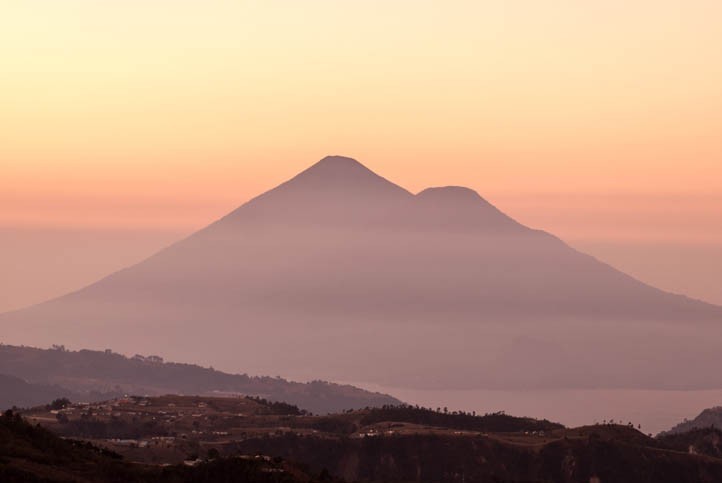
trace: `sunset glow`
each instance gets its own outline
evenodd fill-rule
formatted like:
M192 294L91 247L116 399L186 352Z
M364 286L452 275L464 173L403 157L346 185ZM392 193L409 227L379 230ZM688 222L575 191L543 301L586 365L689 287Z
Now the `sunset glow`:
M683 209L707 218L706 198L722 189L722 145L719 140L722 117L722 31L718 28L722 7L713 1L571 2L455 2L453 9L441 2L381 1L238 2L156 1L151 2L35 1L5 3L0 28L3 74L0 78L0 159L2 163L0 224L137 226L166 225L194 227L287 178L326 154L340 153L356 157L398 183L416 191L433 184L466 184L495 200L548 193L633 193L650 195L644 206L661 195L687 196ZM611 212L636 206L623 198L609 201ZM516 215L535 221L535 208L528 206ZM574 207L585 210L585 197Z

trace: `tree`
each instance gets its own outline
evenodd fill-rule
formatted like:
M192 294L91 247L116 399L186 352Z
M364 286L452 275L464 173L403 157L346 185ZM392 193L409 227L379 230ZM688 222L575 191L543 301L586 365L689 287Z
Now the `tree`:
M60 398L53 400L48 407L52 410L58 410L63 409L67 407L71 404L70 400L66 398Z

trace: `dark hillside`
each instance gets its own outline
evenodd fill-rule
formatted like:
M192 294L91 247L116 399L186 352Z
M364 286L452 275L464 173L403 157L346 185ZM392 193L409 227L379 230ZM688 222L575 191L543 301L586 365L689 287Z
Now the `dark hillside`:
M715 428L710 427L693 429L685 432L668 433L661 435L657 438L660 444L679 451L705 455L717 458L722 458L722 431Z
M88 444L69 440L62 440L46 429L28 424L17 414L7 410L0 418L0 479L3 483L45 481L142 481L134 475L134 471L120 461L120 456L108 451L96 448Z
M273 461L262 458L241 459L235 458L208 460L192 467L182 466L153 467L123 462L121 456L110 451L83 442L61 439L46 429L30 425L17 414L9 411L0 416L0 483L104 482L113 483L194 483L199 482L228 483L242 481L248 483L279 483L310 482L314 479L297 466L279 460ZM334 481L329 477L324 481Z
M638 445L622 441L612 441L590 435L586 438L563 438L541 445L512 444L490 437L457 437L450 435L417 435L385 436L337 440L289 435L276 438L257 438L236 442L235 450L245 453L261 452L308 463L313 472L324 468L348 481L483 482L528 482L581 483L597 482L632 483L648 482L663 483L710 483L722 481L722 461L716 459Z

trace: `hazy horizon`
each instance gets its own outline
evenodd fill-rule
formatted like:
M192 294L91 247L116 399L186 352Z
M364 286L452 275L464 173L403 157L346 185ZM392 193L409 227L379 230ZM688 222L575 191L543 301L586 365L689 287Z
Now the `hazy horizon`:
M698 197L688 196L665 197L646 195L625 195L625 206L607 206L604 201L620 195L571 195L547 194L490 197L480 193L505 212L526 225L553 233L574 247L658 288L722 306L722 241L718 241L716 231L720 226L716 221L722 218L722 200L710 196L703 212L693 206ZM134 226L100 226L82 219L76 224L30 222L26 224L0 224L0 262L7 275L0 280L0 313L40 303L79 289L114 272L139 262L226 214L261 192L239 197L241 201L226 200L194 206L193 199L186 200L188 211L169 226L165 226L167 206L159 208L151 202L144 213L148 222L138 222L138 214L133 214ZM131 208L142 212L144 207L140 201ZM662 214L667 215L664 220L655 219ZM154 228L151 221L157 221L159 226Z

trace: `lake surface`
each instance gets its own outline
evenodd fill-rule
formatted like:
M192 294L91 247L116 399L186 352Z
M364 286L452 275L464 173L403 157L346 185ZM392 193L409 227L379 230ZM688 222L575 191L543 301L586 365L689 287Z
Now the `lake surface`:
M722 390L683 391L610 389L580 390L531 390L527 391L477 390L431 390L390 387L369 383L354 382L350 384L370 390L389 394L407 403L430 407L448 407L449 411L455 410L474 411L481 413L503 411L511 415L544 418L570 426L578 426L612 419L624 423L632 422L635 426L640 425L643 432L655 434L669 429L686 418L693 419L704 409L715 406L722 406Z

